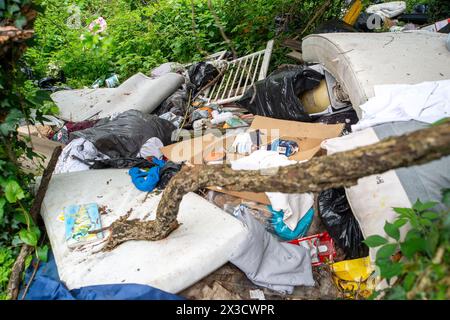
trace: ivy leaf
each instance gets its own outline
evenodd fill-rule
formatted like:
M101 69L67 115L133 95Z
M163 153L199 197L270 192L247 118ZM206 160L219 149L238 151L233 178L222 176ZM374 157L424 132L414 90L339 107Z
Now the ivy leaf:
M398 241L400 237L400 234L399 229L397 226L386 221L384 228L384 230L388 236L389 235L392 239L393 238Z
M384 238L378 235L374 235L367 237L363 242L369 247L378 247L387 243L388 241Z
M17 182L18 181L13 180L9 180L6 184L4 192L5 192L5 196L9 203L16 203L17 201L18 200L23 199L25 196L24 192Z
M430 201L428 202L422 203L418 198L416 202L413 206L413 209L420 212L430 209L436 206L437 202Z
M383 259L390 258L395 252L397 248L397 244L387 244L378 249L376 256L376 259Z
M6 199L2 197L1 199L0 197L0 225L3 221L4 211L4 207L6 203Z
M37 244L38 238L36 233L32 231L29 231L25 229L21 229L19 232L19 236L22 241L28 245L32 246L36 246Z
M15 22L15 26L19 29L23 29L23 27L27 24L27 20L25 16L21 15L17 18L16 18Z
M36 248L36 252L37 256L40 261L47 262L48 254L48 247L49 246L45 245L42 247L38 247Z
M8 114L5 119L4 122L0 124L0 132L5 136L7 136L11 131L15 131L16 126L23 117L23 115L21 111L17 109L12 109Z

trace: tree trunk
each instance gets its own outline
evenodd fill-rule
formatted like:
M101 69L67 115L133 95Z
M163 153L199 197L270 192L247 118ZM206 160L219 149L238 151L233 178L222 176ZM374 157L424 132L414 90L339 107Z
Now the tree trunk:
M111 233L103 250L111 250L122 243L129 240L149 240L153 241L163 239L178 227L177 216L180 203L185 194L210 186L218 186L231 191L274 192L293 193L317 192L331 188L354 186L359 178L382 173L393 169L426 163L450 154L450 121L440 125L420 130L401 136L388 138L375 144L327 156L317 157L303 163L280 168L275 172L245 171L234 171L228 166L219 166L215 165L190 167L186 166L170 181L164 192L157 209L157 215L154 221L127 220L128 216L124 216L111 224L110 229Z
M63 149L59 146L54 149L50 160L43 174L36 196L34 200L30 211L30 215L35 223L37 222L41 207L50 181L59 156ZM33 252L33 247L23 243L20 253L13 266L7 288L8 294L11 300L16 300L18 296L22 272L25 266L25 262L26 258L29 254Z

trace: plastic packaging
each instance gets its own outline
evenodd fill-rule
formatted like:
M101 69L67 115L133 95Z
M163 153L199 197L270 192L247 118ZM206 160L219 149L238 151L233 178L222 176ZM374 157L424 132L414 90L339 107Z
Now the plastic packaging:
M369 257L365 257L363 258L349 260L333 263L331 266L333 276L333 280L338 288L343 292L346 298L354 298L357 294L367 299L371 294L375 287L375 278L370 277L374 271Z
M311 118L305 110L299 98L303 93L316 87L319 85L323 75L316 71L310 68L302 66L291 66L277 70L271 74L265 79L257 82L245 92L242 98L236 103L247 109L252 113L256 115L288 120L310 122Z
M255 130L257 131L246 132L238 134L235 139L231 147L231 152L240 153L238 154L248 155L255 151L259 149L260 145L260 130Z
M214 110L213 112L212 110L212 115L213 119L211 120L211 124L219 124L225 122L233 117L233 113L229 112L220 113L216 110Z
M322 233L318 234L294 240L288 242L290 243L302 246L309 250L310 250L312 265L314 266L318 266L322 264L332 262L336 254L333 240L327 232Z
M312 208L300 219L295 229L291 230L285 223L283 220L284 215L283 211L275 211L270 205L268 207L272 214L271 223L276 235L280 238L284 240L291 240L299 238L304 236L307 232L312 222L314 214L314 209Z
M153 137L157 137L166 145L171 143L171 134L176 128L173 124L166 120L162 119L155 115L145 114L136 110L128 110L118 115L114 120L102 119L91 128L79 131L73 133L72 136L84 138L94 144L99 151L113 158L122 157L135 157L143 144L149 139Z
M318 203L319 215L327 230L338 246L344 250L347 259L353 259L368 256L369 251L367 246L362 242L364 238L358 223L354 216L346 197L344 188L338 188L334 189L331 189L321 192L318 197Z
M278 152L279 154L284 155L287 157L289 157L298 151L299 147L296 141L281 139L277 139L273 141L270 144L265 147L265 150L274 151Z

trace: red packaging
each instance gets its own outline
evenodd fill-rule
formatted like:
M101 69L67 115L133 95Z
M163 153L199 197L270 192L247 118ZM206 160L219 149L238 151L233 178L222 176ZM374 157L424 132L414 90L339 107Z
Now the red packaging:
M318 234L293 240L288 242L290 243L302 246L309 250L311 254L312 266L318 266L322 264L334 261L334 257L336 256L336 252L334 248L334 244L333 240L327 232L322 233Z

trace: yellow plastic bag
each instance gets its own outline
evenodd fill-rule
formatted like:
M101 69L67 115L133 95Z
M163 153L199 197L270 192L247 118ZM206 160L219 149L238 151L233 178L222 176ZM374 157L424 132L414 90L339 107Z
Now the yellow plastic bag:
M374 271L369 257L342 261L331 264L331 268L333 275L333 279L336 285L344 294L345 298L355 299L358 295L364 298L368 298L372 293L375 287L375 278L371 276Z

